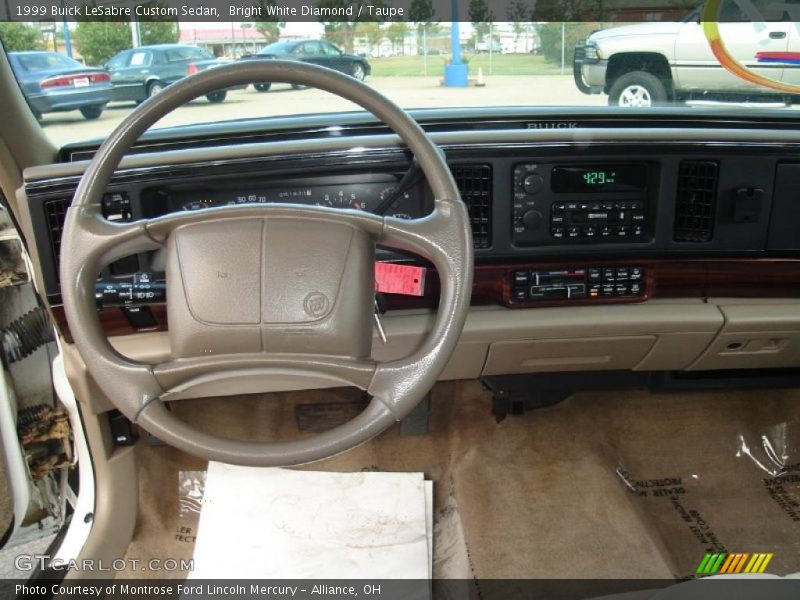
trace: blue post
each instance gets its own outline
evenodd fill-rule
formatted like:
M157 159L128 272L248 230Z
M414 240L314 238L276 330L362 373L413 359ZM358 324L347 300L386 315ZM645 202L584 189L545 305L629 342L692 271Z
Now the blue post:
M464 87L468 86L468 65L461 62L461 52L459 31L458 0L451 0L451 17L452 21L451 30L451 62L445 66L444 81L445 86L450 87Z
M62 31L64 38L65 50L68 57L73 58L73 53L70 34L68 24L66 18L62 18ZM59 4L63 11L64 7L65 9L65 4L64 0L60 0ZM54 35L55 38L55 32Z
M62 20L62 27L65 47L66 55L73 59L73 52L72 48L71 37L66 19Z

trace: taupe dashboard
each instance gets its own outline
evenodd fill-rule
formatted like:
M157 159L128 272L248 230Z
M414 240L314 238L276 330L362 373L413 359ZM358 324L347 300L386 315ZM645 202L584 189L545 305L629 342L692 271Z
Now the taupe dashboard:
M472 220L476 259L472 314L447 377L475 376L484 373L609 369L705 369L796 366L800 361L800 303L793 304L800 292L800 205L794 191L800 187L800 145L795 131L760 127L592 127L590 123L566 129L493 128L489 119L481 129L430 131L444 151ZM107 218L127 220L230 203L297 202L373 211L395 188L409 166L409 158L394 136L369 131L351 136L292 138L224 145L144 151L127 157L113 180L103 206ZM58 316L60 299L57 266L62 216L86 162L80 160L26 170L20 204L27 206L46 293ZM109 336L167 329L162 295L137 303L134 277L143 272L155 283L164 278L159 255L140 255L121 260L101 274L101 283L132 284L129 298L124 290L104 305L99 294L101 317ZM375 350L385 354L409 349L426 325L425 313L412 312L436 306L437 281L432 272L424 297L389 297L388 329L395 345ZM399 217L416 218L429 212L433 198L420 181L403 192L386 211ZM763 304L778 303L765 323ZM379 259L408 261L414 258L387 254ZM551 330L553 323L563 323L559 334ZM731 329L749 334L730 338Z

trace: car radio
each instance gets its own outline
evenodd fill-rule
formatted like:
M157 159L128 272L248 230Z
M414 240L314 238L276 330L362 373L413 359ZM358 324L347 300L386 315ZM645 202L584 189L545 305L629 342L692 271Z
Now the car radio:
M567 165L539 164L516 164L513 174L513 191L512 240L517 245L549 244L564 242L592 242L596 243L645 241L648 231L648 208L647 203L648 165L644 163L623 163Z

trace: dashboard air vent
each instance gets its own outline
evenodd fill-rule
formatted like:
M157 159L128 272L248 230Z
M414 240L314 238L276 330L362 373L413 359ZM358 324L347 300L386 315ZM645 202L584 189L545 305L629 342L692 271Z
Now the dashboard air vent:
M58 270L60 249L63 227L67 208L70 202L68 198L59 198L45 201L43 204L50 245L56 269L56 275L58 278Z
M490 165L452 165L451 170L463 201L467 205L473 234L474 249L485 249L491 246L492 238L491 224L492 210L492 170Z
M713 234L718 175L718 163L713 161L682 161L679 167L674 228L674 240L680 242L707 242L711 240Z

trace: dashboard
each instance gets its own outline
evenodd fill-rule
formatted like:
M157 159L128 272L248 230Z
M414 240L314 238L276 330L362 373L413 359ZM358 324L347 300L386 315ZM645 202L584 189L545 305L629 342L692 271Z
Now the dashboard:
M533 116L487 114L476 110L467 116L416 115L443 149L470 216L475 246L474 305L522 308L646 302L654 298L703 298L718 294L740 297L790 297L800 293L800 204L795 193L800 185L800 151L792 132L756 122L731 123L707 121L704 127L668 127L662 120L625 122L577 119L568 129L533 127ZM144 140L115 175L102 205L109 220L130 220L224 205L282 202L381 212L400 218L418 218L430 212L434 200L423 180L396 194L398 183L410 166L410 157L391 135L361 117L330 136L298 129L294 120L283 129L274 122L264 141L253 141L253 131L237 142L235 131L211 135L201 143L169 138L165 132ZM92 147L67 147L59 164L26 170L25 193L48 300L57 310L60 304L57 262L63 216ZM112 334L167 328L162 293L151 294L148 302L137 302L136 286L163 284L163 257L150 253L121 259L99 275L98 307ZM436 275L431 273L424 297L390 297L389 309L434 307L439 299ZM416 262L415 257L379 252L378 260ZM140 304L149 305L143 318Z

